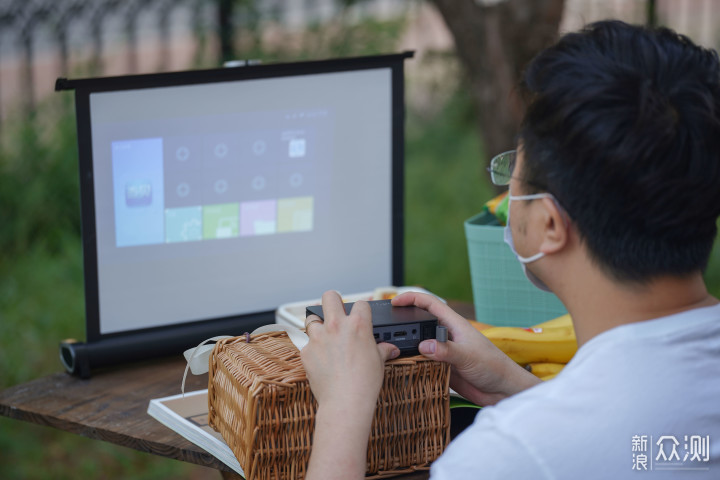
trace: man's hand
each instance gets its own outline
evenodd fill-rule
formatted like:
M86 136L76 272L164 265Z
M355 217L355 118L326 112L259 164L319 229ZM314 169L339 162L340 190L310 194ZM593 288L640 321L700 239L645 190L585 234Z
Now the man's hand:
M517 364L500 350L452 309L434 296L413 292L408 292L394 298L391 303L395 306L415 305L438 317L439 323L448 329L450 340L446 342L439 342L435 340L425 340L419 344L420 353L429 358L449 363L451 367L450 386L463 397L481 406L492 405L505 398L541 382L538 378Z
M396 346L386 343L376 344L372 332L371 309L367 302L360 301L355 303L350 314L346 315L341 298L335 291L329 291L323 295L322 299L325 321L317 321L319 317L311 315L306 320L309 343L300 353L314 396L320 405L333 402L343 402L350 406L374 409L378 394L382 385L385 360L399 356L400 351Z
M383 382L385 361L398 356L400 352L396 346L386 343L376 344L372 332L371 310L368 302L356 302L350 314L346 315L341 297L335 292L330 291L323 295L322 301L325 320L321 322L318 316L311 315L306 320L309 342L300 353L314 395L318 403L313 448L306 478L312 479L347 478L363 478L366 467L366 449L377 398Z

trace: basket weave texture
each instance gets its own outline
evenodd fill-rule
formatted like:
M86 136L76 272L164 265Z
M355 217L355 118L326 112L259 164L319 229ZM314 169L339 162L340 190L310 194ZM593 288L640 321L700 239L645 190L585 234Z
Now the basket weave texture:
M209 424L221 434L237 458L248 479L304 479L311 450L317 404L313 396L297 349L284 332L272 332L253 336L248 344L244 336L221 340L216 345L210 360L209 381ZM449 365L418 356L395 359L386 363L384 381L378 400L368 445L366 477L377 478L426 469L443 451L450 439L449 388Z

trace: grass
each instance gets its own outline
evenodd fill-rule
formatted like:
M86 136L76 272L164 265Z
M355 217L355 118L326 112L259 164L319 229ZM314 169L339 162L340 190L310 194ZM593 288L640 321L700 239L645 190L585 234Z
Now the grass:
M71 337L84 339L84 319L82 267L80 247L78 240L68 236L63 242L59 253L49 253L41 248L35 248L18 257L11 263L6 263L0 271L0 310L3 316L3 347L0 353L0 364L4 365L2 382L4 386L15 384L37 376L57 371L59 365L48 362L48 352L56 353L59 339Z
M11 261L4 261L0 267L0 320L2 327L0 338L0 364L2 368L0 389L61 370L57 352L59 340L67 337L84 338L84 314L81 247L77 236L67 235L51 252L42 247L31 248ZM219 474L214 470L163 458L45 427L0 417L0 479L27 479L124 478L147 479L180 478L218 478Z
M50 124L43 124L38 118L6 125L0 158L0 216L3 220L0 237L0 389L61 370L58 354L58 344L61 339L72 337L83 339L85 330L82 261L79 234L79 201L75 131L71 103L63 100L42 106L43 118L51 117ZM138 478L143 479L182 478L190 479L217 478L219 474L215 470L166 459L48 428L2 417L0 421L0 479Z

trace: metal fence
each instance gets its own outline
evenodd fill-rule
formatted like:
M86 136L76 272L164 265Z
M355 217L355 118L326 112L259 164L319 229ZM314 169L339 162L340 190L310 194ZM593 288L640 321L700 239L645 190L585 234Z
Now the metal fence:
M152 32L152 42L156 56L154 70L167 70L172 64L172 52L173 28L185 34L192 31L197 37L212 29L210 20L222 2L205 2L198 0L4 0L0 5L0 114L5 115L10 104L19 101L23 110L33 110L40 90L45 93L57 76L69 76L76 68L93 75L104 74L108 69L108 62L113 52L121 51L125 63L119 69L129 74L140 71L139 58L148 32Z
M216 66L224 60L234 58L238 39L243 30L260 30L269 24L288 30L301 30L310 25L319 25L342 13L359 20L366 17L389 18L421 9L408 9L408 5L423 5L422 11L433 11L430 0L0 0L0 122L7 119L10 110L33 111L38 101L51 92L57 76L117 75ZM658 22L672 27L709 47L717 48L720 42L717 14L720 10L720 0L566 0L561 30L573 30L590 21L611 17L637 23L646 23L650 5ZM429 28L427 19L410 25L403 48L447 50L449 34L431 35L446 28L436 14L429 22L436 26ZM478 2L497 3L504 0L474 0Z
M32 112L39 98L51 92L56 76L113 75L214 66L234 57L235 34L239 29L259 28L260 22L272 21L286 28L300 28L332 18L340 9L352 4L355 13L371 15L392 13L405 0L281 0L0 0L0 119L6 118L10 107Z

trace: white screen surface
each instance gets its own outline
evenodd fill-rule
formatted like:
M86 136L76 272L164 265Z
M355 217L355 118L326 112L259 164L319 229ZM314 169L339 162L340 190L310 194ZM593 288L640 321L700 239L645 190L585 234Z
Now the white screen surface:
M350 293L392 283L392 184L391 68L381 68L356 71L90 94L96 228L100 333L105 334L271 310L283 303L318 297L327 288Z

